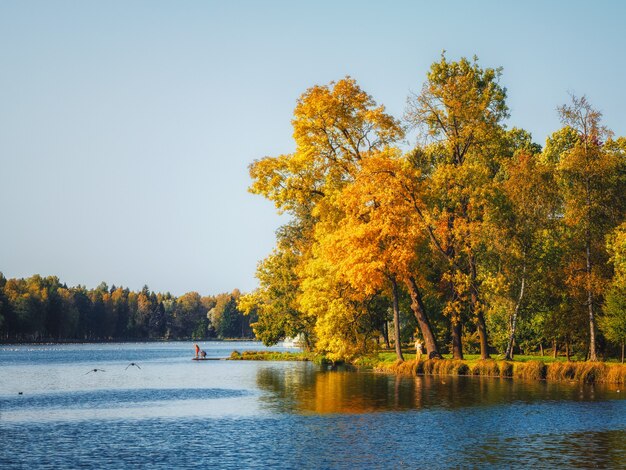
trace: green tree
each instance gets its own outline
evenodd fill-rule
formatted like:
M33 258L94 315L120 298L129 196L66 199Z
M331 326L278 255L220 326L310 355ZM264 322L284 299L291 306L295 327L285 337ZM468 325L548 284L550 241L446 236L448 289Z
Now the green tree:
M255 334L265 345L272 345L288 337L294 338L303 335L307 348L311 349L313 344L313 330L315 322L314 317L308 316L299 310L297 301L300 290L298 276L295 271L298 264L298 256L289 248L280 244L271 255L259 263L256 275L259 282L259 288L253 292L242 296L238 302L238 307L248 316L256 315L257 319L251 324Z
M621 345L621 362L624 363L624 347L626 340L626 222L624 222L611 233L607 240L607 247L611 255L611 260L614 267L614 275L612 281L611 287L605 298L604 310L605 316L600 319L600 328L608 340Z
M506 278L504 282L505 296L509 301L508 335L505 358L510 360L513 356L513 348L519 315L532 300L537 300L532 297L540 292L547 261L544 250L546 234L555 232L555 222L554 215L558 209L558 195L555 189L555 182L549 166L542 164L539 156L524 149L517 152L505 165L506 176L501 185L502 193L505 199L498 201L494 208L497 212L491 215L495 218L499 218L498 227L493 233L493 246L498 252L498 260L501 272Z
M248 336L251 332L248 318L239 309L237 305L242 294L236 288L231 294L226 293L216 296L216 303L214 308L209 312L209 316L217 334L221 338L239 338Z
M604 240L608 232L619 223L621 214L616 209L622 205L623 194L618 190L620 161L619 156L609 150L605 144L612 134L607 128L601 125L601 113L593 108L585 97L579 98L573 96L571 104L559 107L559 112L562 122L576 132L578 138L572 147L561 153L557 167L557 174L561 189L564 205L564 221L570 232L570 254L568 266L568 285L573 295L584 308L588 319L589 343L589 360L593 361L597 360L596 315L610 274Z

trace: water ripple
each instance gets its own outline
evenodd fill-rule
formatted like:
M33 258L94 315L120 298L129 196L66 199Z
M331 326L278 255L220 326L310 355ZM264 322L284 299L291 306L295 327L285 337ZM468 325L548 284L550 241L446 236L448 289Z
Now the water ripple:
M32 409L51 409L70 408L74 409L87 408L91 409L98 408L106 408L129 405L135 406L139 404L162 401L205 400L242 397L252 393L246 390L212 388L200 389L194 388L172 389L163 389L151 389L101 390L55 393L44 393L32 395L21 395L6 397L0 397L0 411Z

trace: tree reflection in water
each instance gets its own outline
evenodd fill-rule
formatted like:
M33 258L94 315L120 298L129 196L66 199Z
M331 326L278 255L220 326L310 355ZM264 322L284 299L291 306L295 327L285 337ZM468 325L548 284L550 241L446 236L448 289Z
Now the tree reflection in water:
M257 371L257 386L268 393L261 401L274 411L293 412L305 414L354 414L387 411L438 408L449 409L517 403L531 403L541 401L594 401L609 398L624 398L608 387L563 383L525 382L520 380L480 377L433 376L403 377L345 368L334 370L308 363L302 363L291 366L266 364Z

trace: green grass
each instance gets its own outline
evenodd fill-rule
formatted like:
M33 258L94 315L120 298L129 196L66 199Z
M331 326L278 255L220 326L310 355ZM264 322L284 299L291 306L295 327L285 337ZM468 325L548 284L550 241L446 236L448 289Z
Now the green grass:
M525 355L516 355L512 362L517 362L540 361L546 364L557 362L567 362L566 357L562 356L555 358L553 356ZM373 364L382 362L391 363L395 362L397 359L395 351L380 351L370 356L364 362ZM464 354L464 361L473 364L480 360L480 354ZM402 350L405 361L416 360L416 355L411 349ZM504 361L504 356L502 355L492 354L491 359L498 361ZM445 359L452 359L452 354L444 354L441 356ZM426 360L426 354L422 354L422 360ZM574 358L573 356L572 360L582 360L582 358Z
M395 351L382 351L358 358L353 364L382 372L403 375L472 375L476 376L517 378L527 380L572 381L588 383L603 383L622 384L626 383L626 365L602 362L568 362L565 357L515 356L514 361L504 361L500 355L488 360L480 360L480 355L466 355L464 360L454 360L451 356L446 354L443 359L428 360L424 354L419 362L415 360L416 355L408 350L404 353L405 361L397 360ZM244 352L233 351L229 360L281 361L310 361L321 364L330 362L323 356L307 352L242 351Z
M327 363L328 362L324 356L319 355L309 352L286 352L264 351L244 351L240 353L239 351L233 351L228 360L244 360L267 361L310 361L319 364Z

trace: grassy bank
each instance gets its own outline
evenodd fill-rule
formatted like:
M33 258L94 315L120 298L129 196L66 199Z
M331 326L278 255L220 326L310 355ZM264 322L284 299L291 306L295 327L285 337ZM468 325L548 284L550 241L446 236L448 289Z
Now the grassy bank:
M575 362L553 361L548 363L537 360L518 361L474 360L433 359L417 361L415 360L390 362L382 360L373 366L375 371L405 375L466 375L494 377L518 378L530 380L565 381L576 381L586 383L626 384L626 365L600 362Z
M562 358L544 357L538 360L537 356L517 356L515 361L493 360L480 360L478 355L467 355L465 360L455 360L450 358L427 360L422 358L419 362L414 359L403 361L395 360L395 352L382 352L376 355L359 358L353 363L357 366L369 368L379 372L410 376L427 375L481 376L489 377L516 378L530 380L565 381L575 381L585 383L626 384L626 365L617 363L595 362L570 362ZM319 364L325 364L330 362L323 356L309 352L233 351L228 359L233 360L278 361L309 361ZM406 353L406 357L412 356Z
M241 352L237 351L233 351L228 359L233 360L245 360L268 361L309 361L317 363L325 363L326 361L324 357L308 352L287 352L265 351L245 351Z

